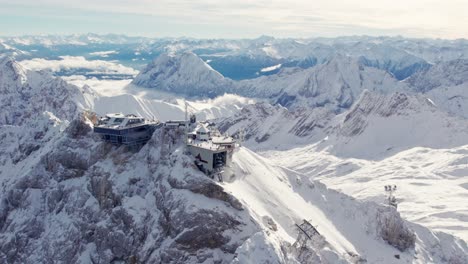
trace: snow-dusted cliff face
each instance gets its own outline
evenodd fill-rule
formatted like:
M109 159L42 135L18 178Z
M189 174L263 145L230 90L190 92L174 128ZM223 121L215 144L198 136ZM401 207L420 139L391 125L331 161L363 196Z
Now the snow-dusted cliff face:
M191 159L182 153L180 135L156 133L148 144L137 153L123 149L116 149L102 143L93 136L85 117L74 121L60 137L43 147L40 152L22 162L23 169L10 169L10 174L2 174L1 235L1 262L20 263L52 263L56 261L63 263L114 263L118 261L140 263L201 263L207 260L217 262L227 262L233 259L236 250L250 234L254 233L257 227L249 221L248 215L239 202L204 175L193 168Z
M0 259L2 263L112 263L119 262L182 263L211 261L225 263L234 259L236 249L259 228L249 220L248 214L237 200L192 166L193 160L183 153L182 133L165 133L157 131L150 142L136 153L124 148L116 148L101 142L97 136L93 135L90 118L96 118L90 113L84 111L82 90L43 73L25 72L13 60L5 60L1 72L2 104L10 103L8 108L2 108L2 114L8 117L0 123L0 179L1 183L0 206ZM14 119L8 115L7 110L12 110Z
M451 116L438 108L428 99L420 95L410 95L402 93L396 93L388 95L377 94L365 91L361 96L360 100L344 115L343 119L335 129L326 145L332 145L333 153L350 157L373 159L378 159L383 156L387 156L412 147L449 148L468 144L468 122L464 119Z
M77 116L87 105L84 95L85 91L58 78L53 77L46 73L27 71L9 57L2 57L0 61L0 136L2 144L0 146L0 164L5 166L4 173L14 173L7 166L18 163L38 151L45 143L50 141L58 132L66 126L68 121Z
M431 65L423 59L407 52L406 50L399 49L391 45L383 43L377 43L362 41L360 41L353 44L349 43L349 46L345 46L342 52L357 58L365 65L377 68L389 72L399 80L405 79L415 73L428 68ZM346 52L348 48L350 52Z
M0 124L9 125L21 125L25 122L33 120L45 112L50 112L60 119L65 119L69 120L75 116L80 109L84 109L87 105L82 91L77 87L69 84L60 78L56 78L45 72L37 72L24 70L19 64L9 57L0 57L0 101L2 108L0 111Z
M223 77L222 75L213 69L201 59L191 52L184 53L175 55L163 54L159 56L144 69L140 73L133 81L133 84L145 87L154 88L164 91L191 96L210 97L221 95L232 90L232 81Z
M384 92L386 93L400 89L404 86L399 83L389 74L383 71L377 69L364 66L355 59L343 56L337 56L328 62L305 70L297 70L292 73L284 73L240 82L239 93L254 97L261 97L272 98L279 104L293 108L300 106L315 107L325 106L330 108L339 112L351 106L362 91L367 90Z

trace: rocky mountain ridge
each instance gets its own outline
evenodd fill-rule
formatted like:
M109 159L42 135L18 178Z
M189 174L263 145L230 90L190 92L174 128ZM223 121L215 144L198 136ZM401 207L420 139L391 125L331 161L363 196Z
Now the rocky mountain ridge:
M135 151L102 143L91 131L93 114L85 110L83 90L75 86L61 85L63 81L47 75L23 72L10 60L1 68L2 98L14 100L20 105L14 119L7 119L0 127L2 143L1 153L0 236L0 258L3 262L18 263L78 263L153 262L176 263L243 263L247 262L266 263L274 262L287 263L352 263L358 261L376 262L384 256L383 262L399 258L418 263L430 261L465 261L468 250L463 241L404 221L393 208L372 203L364 204L307 179L303 175L274 166L253 152L240 148L234 155L232 170L226 173L226 183L222 184L213 181L195 168L192 157L184 153L183 131L158 129L145 146ZM308 244L305 253L292 245L296 231L293 225L301 221L301 216L325 225L319 228L325 242ZM261 208L272 208L270 201L299 206L288 212L283 205L273 210ZM269 172L275 185L260 184L264 191L260 192L252 186L266 180ZM349 229L340 221L349 218L360 226ZM284 108L265 106L268 111L282 113ZM284 197L276 197L272 188L280 188ZM351 207L360 212L359 217L348 215ZM28 142L36 145L24 151L19 150ZM329 202L320 201L318 197L327 197ZM452 251L442 250L448 244ZM21 158L15 159L16 153L21 153ZM35 102L42 102L41 107L35 106ZM279 117L291 115L283 112Z

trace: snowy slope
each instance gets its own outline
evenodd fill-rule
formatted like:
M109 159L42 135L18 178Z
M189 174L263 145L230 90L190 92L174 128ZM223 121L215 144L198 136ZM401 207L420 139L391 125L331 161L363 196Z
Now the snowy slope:
M441 233L434 233L420 226L403 222L399 224L415 229L417 238L415 249L403 253L392 247L380 237L379 223L382 216L389 217L386 221L400 221L399 216L393 208L381 206L371 202L362 203L335 191L329 190L322 184L308 179L303 175L271 165L271 163L245 148L241 148L234 156L234 163L231 171L232 175L227 182L222 184L225 189L237 197L251 212L255 220L263 225L263 229L270 229L270 238L294 242L297 234L294 224L307 219L314 225L327 242L324 247L315 248L318 259L310 263L337 263L344 260L348 262L366 261L370 263L421 263L455 261L467 261L466 243ZM446 246L456 242L455 247ZM445 247L441 252L435 248ZM400 260L394 258L398 253ZM255 255L249 257L255 260Z
M181 120L185 118L185 103L187 103L188 111L197 115L198 120L205 120L219 118L225 116L230 116L236 113L246 105L255 103L255 100L230 94L226 94L212 99L192 99L186 100L184 97L151 89L144 88L131 85L129 80L107 80L85 79L74 77L68 77L67 81L88 91L86 98L89 108L93 111L102 116L111 112L134 113L149 119L155 118L162 121L173 120Z
M247 107L233 117L218 122L222 129L234 135L243 129L246 137L245 145L257 150L276 164L299 171L314 179L318 179L331 188L341 190L357 198L380 202L384 201L383 185L388 184L396 184L399 188L397 195L400 203L399 208L404 218L432 228L453 234L467 240L466 214L467 210L464 200L468 194L466 187L466 178L468 172L466 168L465 149L468 144L468 125L467 120L447 114L423 96L398 93L387 95L369 92L365 92L357 103L348 111L340 115L313 115L318 111L289 111L283 108L256 104ZM301 124L300 120L310 120Z
M463 201L468 194L466 187L466 177L468 173L465 156L468 143L468 122L464 119L451 116L438 109L426 98L398 93L387 96L366 92L351 110L328 121L320 130L310 128L311 134L300 137L289 132L290 115L284 114L285 118L275 120L283 130L271 130L271 134L262 143L248 138L244 144L259 150L276 164L305 173L308 177L319 179L331 188L342 190L355 197L380 202L384 200L383 184L396 184L399 188L397 194L400 204L399 208L404 218L440 230L459 236L467 241L466 213L468 209ZM242 120L238 117L239 123L230 127L231 134L244 127L247 135L251 133L253 138L261 134L262 124L257 129L253 124L262 122L254 121L255 115L249 113L253 120Z
M336 157L325 149L317 149L314 144L285 151L269 151L264 153L273 163L300 171L309 177L321 181L331 188L345 193L359 199L375 201L380 203L386 201L386 194L383 185L397 185L398 189L396 195L398 202L398 210L405 219L441 231L454 235L468 241L468 227L467 222L468 208L465 201L468 194L467 181L468 170L466 164L467 145L449 149L437 149L417 147L403 151L377 161L372 160Z
M10 56L14 57L17 56L26 55L29 53L20 50L9 45L4 43L0 40L0 55L6 56Z

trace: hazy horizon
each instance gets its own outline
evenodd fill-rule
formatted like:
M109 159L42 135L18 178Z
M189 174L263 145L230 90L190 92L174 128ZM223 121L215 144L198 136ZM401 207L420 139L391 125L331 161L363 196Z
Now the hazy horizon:
M330 39L347 38L400 38L405 39L438 40L454 41L461 40L467 40L468 42L468 37L464 38L455 38L423 37L417 37L401 35L341 35L326 37L323 36L285 37L269 35L260 35L249 37L231 37L233 38L225 37L195 37L180 35L182 36L150 36L136 35L121 33L104 33L86 32L81 33L71 33L55 34L51 33L37 34L26 34L10 35L0 34L0 38L10 38L33 37L60 37L83 36L89 35L104 36L120 36L129 38L156 39L183 39L206 40L253 40L258 39L265 37L281 40L291 39L298 40Z
M179 0L174 1L124 0L112 1L108 0L92 1L88 0L76 1L38 0L40 1L24 0L12 1L0 0L2 7L0 19L0 35L5 36L40 35L63 35L95 33L100 34L118 34L156 38L175 38L182 37L202 39L249 39L264 35L273 36L277 38L304 38L354 36L402 36L408 38L430 38L453 39L468 38L468 1L454 0L441 2L433 0L416 0L409 2L401 0L381 1L362 0L358 1L321 0L317 1L294 0L286 3L282 1L246 0L221 2L210 0L193 1Z

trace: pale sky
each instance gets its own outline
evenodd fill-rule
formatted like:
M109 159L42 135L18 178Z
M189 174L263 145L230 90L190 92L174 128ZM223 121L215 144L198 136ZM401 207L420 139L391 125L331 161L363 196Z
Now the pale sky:
M51 34L97 33L101 34L110 33L156 37L237 38L249 38L267 35L278 37L314 37L321 36L330 37L348 35L400 35L408 37L455 38L468 38L468 0L298 0L256 0L252 1L244 0L228 1L214 0L61 0L0 0L0 35Z

